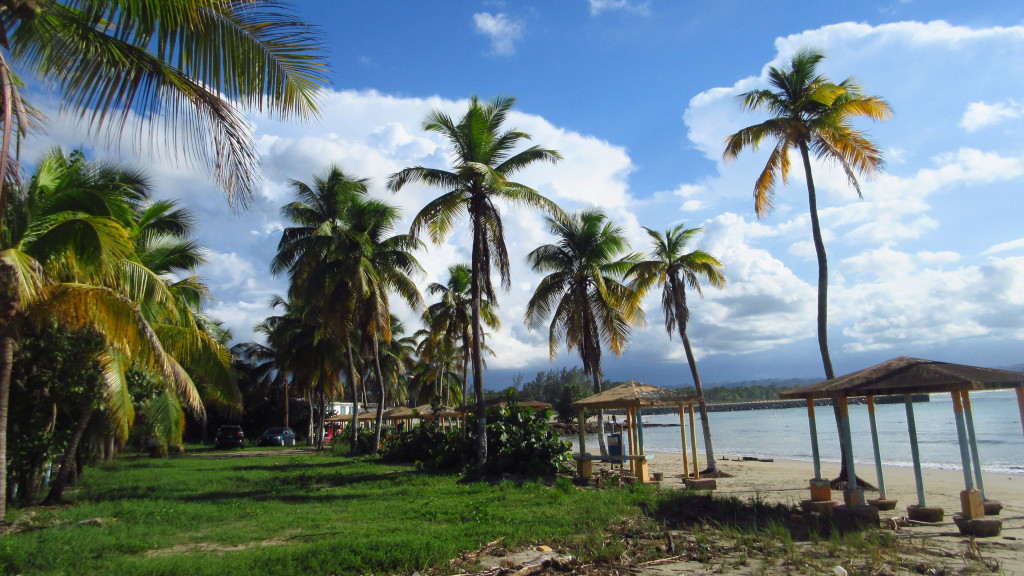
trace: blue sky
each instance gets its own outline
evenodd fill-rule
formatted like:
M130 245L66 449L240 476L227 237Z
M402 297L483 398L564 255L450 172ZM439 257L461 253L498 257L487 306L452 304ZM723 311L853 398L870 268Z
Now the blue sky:
M886 153L886 173L862 182L863 200L830 165L814 165L830 269L830 337L833 361L839 375L900 355L993 366L1021 363L1024 334L1024 195L1024 4L904 1L807 4L791 1L760 3L596 0L517 2L349 2L328 0L295 2L296 10L323 30L333 84L323 100L320 120L301 124L250 116L263 159L265 189L248 213L233 214L207 177L155 153L121 151L119 158L148 166L156 176L160 196L180 198L197 211L210 262L204 272L215 299L208 311L226 322L240 341L250 339L252 326L268 314L268 298L286 291L285 279L272 278L267 270L283 225L277 209L289 200L289 179L308 181L331 163L372 181L374 193L402 206L407 220L437 191L411 187L394 196L383 189L387 175L412 164L446 166L445 144L419 127L432 107L458 116L470 95L517 97L509 124L533 135L535 143L561 151L565 161L524 171L518 178L570 210L598 205L626 229L636 251L649 250L641 225L662 230L681 222L706 229L695 245L722 259L730 284L691 301L690 333L705 383L764 378L823 376L815 335L816 263L810 238L805 184L799 169L779 192L775 211L763 220L754 215L751 191L767 152L746 152L728 165L721 158L724 136L766 118L740 110L734 95L765 86L764 73L806 45L828 54L820 70L837 81L854 75L867 93L887 98L895 113L890 121L865 127ZM578 361L564 352L550 362L545 331L530 333L522 323L523 309L538 279L525 265L525 253L550 240L540 216L510 208L507 217L513 289L499 298L503 327L488 340L497 355L489 360L488 387L507 387L516 371L527 375ZM680 342L666 337L657 294L647 301L647 327L637 329L623 358L606 355L605 377L671 386L690 383ZM421 286L441 278L450 263L469 260L466 236L462 232L418 255L427 270ZM48 135L28 142L28 158L56 141L70 147L91 143L55 117Z

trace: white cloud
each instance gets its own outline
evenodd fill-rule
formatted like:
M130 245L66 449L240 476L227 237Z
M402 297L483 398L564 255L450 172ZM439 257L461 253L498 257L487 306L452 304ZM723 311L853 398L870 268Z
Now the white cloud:
M982 255L991 255L1007 251L1024 249L1024 238L1020 238L1018 239L994 245L982 252Z
M973 102L969 104L959 125L968 132L974 132L986 127L1000 123L1004 120L1018 118L1024 115L1024 106L1011 101L989 104L982 102Z
M507 56L515 54L515 43L522 38L524 27L523 22L513 20L503 13L493 14L485 12L473 15L475 31L489 37L491 42L491 50L494 55Z
M624 10L643 15L650 15L650 2L647 0L643 1L629 0L589 0L590 14L594 16L606 11Z

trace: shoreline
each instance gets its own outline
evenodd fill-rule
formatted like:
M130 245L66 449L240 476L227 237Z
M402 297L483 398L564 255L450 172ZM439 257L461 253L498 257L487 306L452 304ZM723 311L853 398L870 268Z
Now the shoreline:
M720 470L734 477L717 479L718 488L715 493L724 496L734 496L745 499L759 499L794 505L809 497L808 481L814 475L812 463L808 461L776 459L770 462L751 460L735 460L743 457L730 455L717 461ZM1004 534L1024 539L1024 475L994 472L984 472L982 476L986 497L1003 503ZM929 468L922 470L926 502L930 506L939 506L945 509L947 521L951 522L952 515L960 511L960 494L965 484L963 472L959 470ZM887 498L899 500L894 516L904 516L908 505L917 504L917 491L912 467L882 465ZM665 474L664 487L677 488L682 486L683 459L681 453L650 453L650 471ZM873 484L877 484L875 465L858 465L856 469L858 476ZM837 462L823 462L822 475L831 478L838 475L839 466ZM706 469L706 460L698 453L699 468ZM842 494L833 491L833 499L842 501ZM868 498L877 498L878 492L868 492Z

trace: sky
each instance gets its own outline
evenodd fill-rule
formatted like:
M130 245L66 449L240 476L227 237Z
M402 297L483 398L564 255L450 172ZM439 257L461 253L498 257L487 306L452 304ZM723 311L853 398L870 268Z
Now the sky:
M151 171L159 197L176 198L196 212L209 263L201 272L213 293L206 312L227 324L237 341L253 340L253 326L271 313L269 299L288 290L285 277L273 277L268 269L285 223L278 210L291 199L290 180L309 182L332 164L371 181L371 193L403 208L403 227L438 190L411 185L394 195L384 189L388 175L411 165L450 166L446 142L421 130L423 119L434 108L459 117L469 97L513 96L517 102L506 126L530 133L535 144L558 150L565 160L525 170L515 177L570 211L597 206L625 230L635 252L651 249L643 227L663 231L680 223L705 230L691 245L716 255L725 266L726 288L705 288L703 300L691 293L689 333L704 384L771 378L824 378L815 332L817 264L811 239L806 188L798 156L788 185L778 187L775 210L760 220L754 212L752 189L770 147L723 162L723 141L730 133L768 118L742 109L736 95L766 86L767 67L782 66L799 49L811 46L827 54L819 70L837 82L853 75L866 93L886 98L895 113L886 123L857 122L885 152L885 172L862 182L862 199L832 164L812 164L829 266L829 341L837 376L901 355L995 367L1024 363L1024 193L1024 3L907 0L817 3L811 10L805 2L622 0L391 2L295 0L290 5L321 31L333 82L321 99L319 119L302 123L249 115L262 159L262 190L247 212L232 210L207 175L165 154L142 149L107 149L52 111L47 133L27 140L22 154L29 160L55 144L88 149L90 158L115 158ZM502 329L489 335L487 388L505 388L521 372L527 382L540 371L579 364L578 356L561 349L550 359L546 329L530 332L522 315L539 278L526 263L525 254L552 239L540 214L506 206L503 210L512 268L512 289L499 295ZM623 357L604 356L605 377L670 387L691 384L681 343L666 334L657 291L645 303L647 323L635 329ZM447 265L470 260L465 222L447 242L416 253L426 272L417 283L444 282ZM401 309L406 325L418 327L417 314Z

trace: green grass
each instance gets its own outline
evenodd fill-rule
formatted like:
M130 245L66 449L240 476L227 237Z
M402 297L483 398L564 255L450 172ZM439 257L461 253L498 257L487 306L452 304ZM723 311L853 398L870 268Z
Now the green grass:
M426 475L406 467L321 454L226 458L123 459L85 472L81 488L69 492L70 506L24 509L10 514L25 530L0 538L0 574L234 575L305 575L409 572L443 564L463 551L502 538L505 546L561 541L580 542L615 519L638 514L640 505L652 497L644 491L617 490L581 491L564 481L550 487L540 483L511 484L459 483L457 477Z

